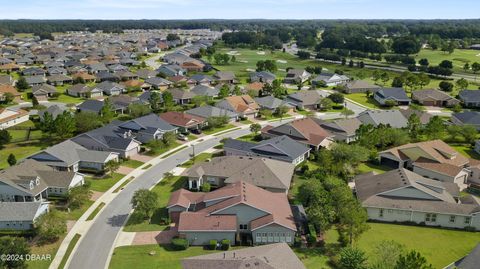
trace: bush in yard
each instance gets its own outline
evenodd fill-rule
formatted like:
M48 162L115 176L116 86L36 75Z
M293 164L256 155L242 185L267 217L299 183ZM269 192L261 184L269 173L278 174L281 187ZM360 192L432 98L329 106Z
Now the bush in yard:
M388 107L392 107L396 105L396 102L393 100L386 100L384 104L384 106Z
M217 246L217 240L210 240L209 243L209 247L211 250L215 250Z
M294 247L301 247L301 237L297 236L294 238Z
M202 184L200 188L202 192L210 192L211 188L211 185L207 182L206 182Z
M174 238L173 240L172 238L171 244L174 250L184 250L188 249L189 245L189 244L188 240L180 238Z
M221 249L224 250L228 250L230 246L230 240L226 239L223 239L221 242Z

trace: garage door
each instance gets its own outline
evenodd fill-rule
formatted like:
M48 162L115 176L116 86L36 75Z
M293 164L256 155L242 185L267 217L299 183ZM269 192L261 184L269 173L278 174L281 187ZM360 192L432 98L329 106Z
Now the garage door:
M399 166L399 162L388 158L381 157L380 161L381 165L383 165L394 168L398 168Z

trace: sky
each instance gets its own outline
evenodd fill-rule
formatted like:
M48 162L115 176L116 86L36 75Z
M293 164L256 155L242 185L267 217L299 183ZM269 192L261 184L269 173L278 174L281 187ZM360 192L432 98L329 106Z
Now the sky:
M212 18L221 19L459 19L480 18L480 1L476 0L222 0L65 0L0 0L0 19L145 19L208 19Z

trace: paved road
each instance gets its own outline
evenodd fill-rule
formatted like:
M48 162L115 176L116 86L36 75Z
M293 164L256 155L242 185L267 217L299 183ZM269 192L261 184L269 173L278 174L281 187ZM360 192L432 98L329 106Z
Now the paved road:
M75 253L72 253L72 258L68 268L73 269L105 269L109 260L109 254L117 235L121 230L123 225L132 209L130 204L130 200L135 190L143 188L149 188L156 184L161 178L165 172L169 172L179 164L189 160L193 149L189 147L170 156L151 168L126 186L104 209L97 217L92 225L81 241ZM249 128L238 130L195 144L195 151L197 154L219 144L220 140L227 137L235 138L250 133ZM282 124L279 122L269 124L274 125Z

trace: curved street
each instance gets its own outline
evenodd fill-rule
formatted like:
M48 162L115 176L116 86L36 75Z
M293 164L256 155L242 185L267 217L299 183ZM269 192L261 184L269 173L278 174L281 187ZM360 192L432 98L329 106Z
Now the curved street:
M130 202L131 197L136 190L143 188L150 188L160 181L164 173L170 171L180 164L190 159L190 155L192 152L192 147L188 147L169 156L150 168L131 182L109 203L104 208L94 220L87 232L83 235L76 249L71 253L68 268L75 269L99 269L108 268L108 264L112 253L115 240L127 219L132 209ZM227 137L236 138L250 133L248 126L243 126L242 129L229 132L225 134L208 138L194 144L196 155L219 144L222 139ZM284 119L282 122L274 122L268 124L277 125L289 121Z

